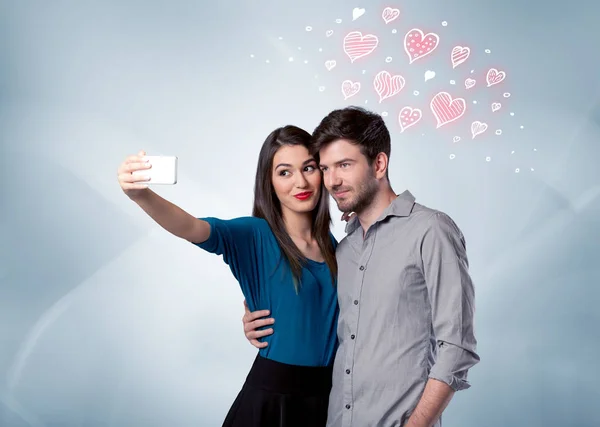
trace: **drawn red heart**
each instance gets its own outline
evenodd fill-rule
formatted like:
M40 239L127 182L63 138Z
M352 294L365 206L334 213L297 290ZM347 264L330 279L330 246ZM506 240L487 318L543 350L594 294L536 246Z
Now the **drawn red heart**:
M358 31L349 32L344 38L343 45L343 50L351 60L352 63L357 59L365 56L373 52L378 45L378 40L377 36L370 34L364 35Z
M385 71L380 71L376 76L374 80L374 86L375 90L379 96L379 102L381 103L384 99L389 98L397 94L404 88L405 84L405 79L400 75L396 75L392 76L389 72Z
M412 29L405 35L404 46L405 51L409 57L410 64L416 60L430 54L437 48L439 41L439 37L437 34L433 33L424 34L422 30L418 29Z
M400 111L399 116L399 120L401 131L402 132L408 128L414 125L419 122L422 117L422 112L420 109L407 106Z
M431 99L430 107L437 121L437 128L454 121L460 118L466 112L466 101L462 98L453 99L448 92L440 92Z

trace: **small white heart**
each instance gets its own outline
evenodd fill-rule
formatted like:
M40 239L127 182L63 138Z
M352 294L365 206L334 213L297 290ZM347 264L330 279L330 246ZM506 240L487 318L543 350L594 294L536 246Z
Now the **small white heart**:
M333 30L329 30L327 31L326 32L326 37L331 37L329 36L333 35Z
M363 8L354 8L352 12L353 17L353 21L357 19L362 16L365 13L365 9Z

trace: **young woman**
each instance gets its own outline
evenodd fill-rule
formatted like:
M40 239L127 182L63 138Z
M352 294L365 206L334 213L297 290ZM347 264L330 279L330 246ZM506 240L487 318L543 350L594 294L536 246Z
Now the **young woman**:
M129 157L119 168L118 175L122 190L163 228L209 252L222 256L240 285L250 310L269 309L282 332L265 338L269 345L260 350L243 387L229 411L223 426L232 427L250 427L325 426L333 362L337 344L336 331L338 312L336 286L335 240L329 229L331 223L327 194L322 184L322 178L315 158L309 154L310 134L294 126L285 126L274 131L267 137L260 152L254 188L255 196L252 216L227 220L210 217L196 218L151 191L147 186L147 177L131 173L152 167L144 159L144 153Z

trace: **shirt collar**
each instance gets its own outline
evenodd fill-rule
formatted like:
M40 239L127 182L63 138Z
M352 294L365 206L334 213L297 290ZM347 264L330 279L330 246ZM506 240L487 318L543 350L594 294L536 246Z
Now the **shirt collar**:
M411 213L415 203L415 197L407 190L397 196L395 200L387 207L377 219L375 223L379 222L385 219L389 216L407 217ZM346 225L345 230L348 235L353 233L358 228L361 226L356 214Z

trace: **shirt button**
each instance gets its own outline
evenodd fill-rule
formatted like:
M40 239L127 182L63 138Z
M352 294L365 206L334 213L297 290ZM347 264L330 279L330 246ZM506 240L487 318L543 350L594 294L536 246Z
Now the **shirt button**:
M352 341L353 340L355 339L355 335L353 333L351 336Z
M351 371L348 369L346 370L346 374L350 374Z
M358 300L354 300L354 305L358 305L359 301L358 303Z
M345 408L346 406L346 409L350 409L351 405L350 407L350 404L346 404Z
M366 268L364 266L360 266L359 270L362 271Z

